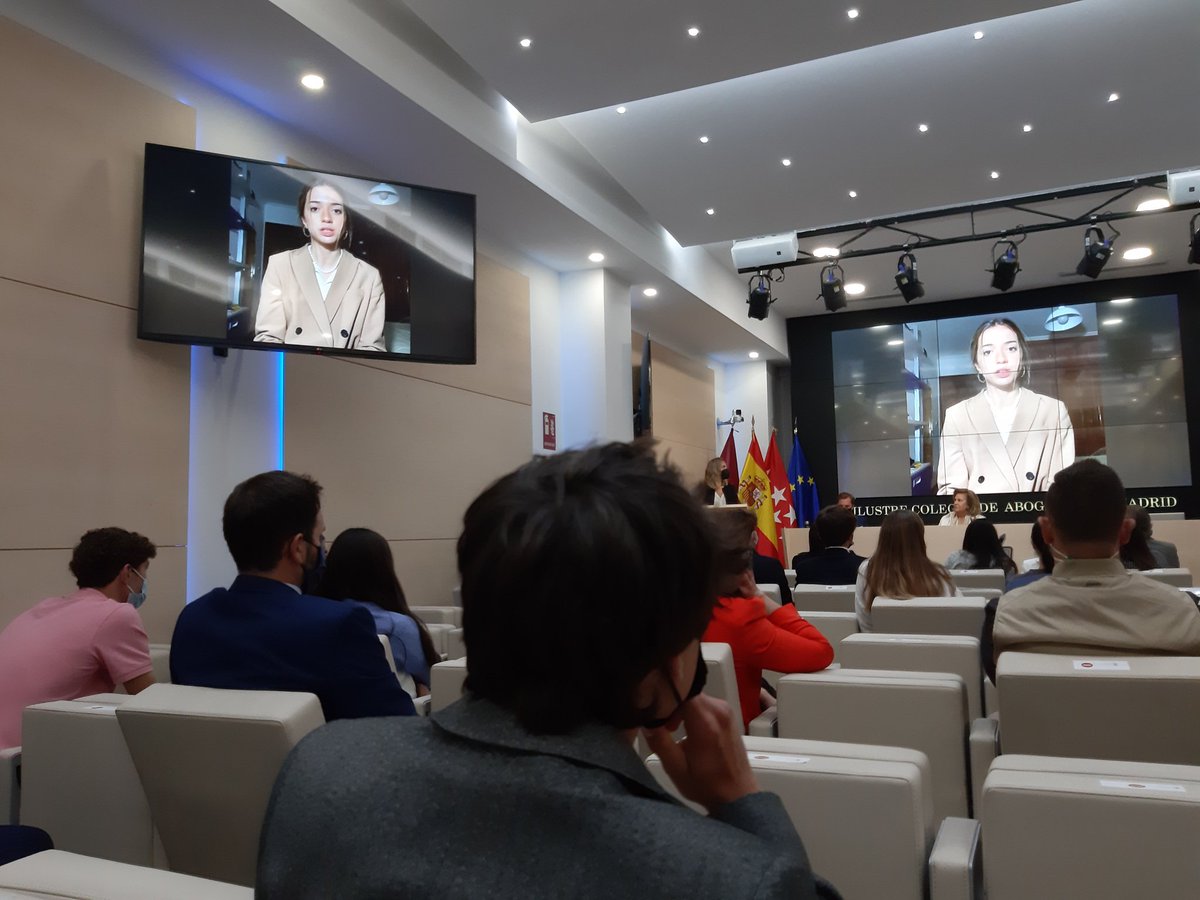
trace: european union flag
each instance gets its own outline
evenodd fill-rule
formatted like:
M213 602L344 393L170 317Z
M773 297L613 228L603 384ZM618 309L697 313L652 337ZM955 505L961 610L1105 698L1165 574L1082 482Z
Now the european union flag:
M815 481L799 442L797 430L793 428L793 445L788 467L789 484L793 495L793 507L796 513L798 527L811 525L819 510L819 503Z

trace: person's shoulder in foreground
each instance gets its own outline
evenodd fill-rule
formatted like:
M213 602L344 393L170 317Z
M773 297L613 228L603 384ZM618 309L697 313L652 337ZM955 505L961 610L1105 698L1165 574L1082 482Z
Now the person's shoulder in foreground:
M341 722L317 731L297 747L280 775L264 825L256 890L264 898L412 896L473 897L581 896L816 897L818 889L800 839L776 796L760 792L728 704L700 693L705 673L698 645L716 599L712 532L699 504L647 445L611 444L534 461L490 486L467 510L457 549L468 663L467 697L428 720ZM649 773L632 747L638 727L662 761L663 781L708 811L703 817L674 800ZM676 745L671 735L683 723L689 739ZM580 585L564 595L562 583Z

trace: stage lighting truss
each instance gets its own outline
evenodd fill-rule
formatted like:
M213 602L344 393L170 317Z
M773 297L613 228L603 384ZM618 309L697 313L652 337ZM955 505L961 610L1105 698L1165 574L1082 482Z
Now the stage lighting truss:
M782 282L785 276L782 270L759 270L748 280L748 317L764 321L768 315L770 306L778 299L773 296L772 282ZM771 271L777 271L778 275L772 278Z
M1114 241L1121 234L1112 228L1113 234L1112 238L1106 239L1103 231L1098 225L1090 225L1084 231L1084 253L1076 268L1076 274L1095 279L1101 272L1112 254Z
M998 241L993 245L992 252L993 261L992 276L992 287L1001 291L1007 291L1013 286L1017 274L1020 270L1018 245L1024 238L1017 240L1006 239Z
M824 303L827 311L833 312L845 308L847 301L844 285L845 281L844 272L841 266L835 263L828 263L820 272L820 296Z
M911 253L906 251L898 257L895 282L906 303L924 296L925 290L923 283L918 278L916 257Z

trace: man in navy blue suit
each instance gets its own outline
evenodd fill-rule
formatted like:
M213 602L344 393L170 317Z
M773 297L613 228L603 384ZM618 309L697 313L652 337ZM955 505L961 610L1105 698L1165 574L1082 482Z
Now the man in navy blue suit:
M325 528L320 505L320 486L310 477L274 470L239 483L226 501L223 516L223 535L240 573L228 589L218 588L187 605L177 621L171 645L170 668L174 683L215 688L311 692L319 698L327 721L343 718L415 714L414 705L389 667L371 615L364 607L303 594L301 587L320 562Z

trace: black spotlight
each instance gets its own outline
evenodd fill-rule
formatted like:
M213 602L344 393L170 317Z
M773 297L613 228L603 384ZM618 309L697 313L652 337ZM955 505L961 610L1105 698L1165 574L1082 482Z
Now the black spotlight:
M994 267L991 271L993 275L992 287L1005 292L1012 287L1015 282L1016 275L1020 270L1017 246L1015 242L1006 240L996 242L993 247ZM997 250L1002 247L1006 248L998 254Z
M748 317L764 321L768 317L769 306L775 301L772 297L770 277L761 273L751 277L748 283Z
M847 302L844 286L844 270L835 263L829 263L820 272L821 294L827 310L831 312L846 308Z
M906 252L899 257L897 264L897 273L895 277L896 284L906 303L924 296L925 290L918 277L916 260L914 254Z
M1200 212L1191 218L1190 227L1190 248L1187 260L1189 264L1200 265L1200 232L1197 231L1196 225L1197 219L1200 219Z
M1097 226L1090 226L1085 230L1084 239L1084 253L1076 269L1076 273L1093 279L1097 278L1112 254L1112 239L1106 240L1103 231Z

